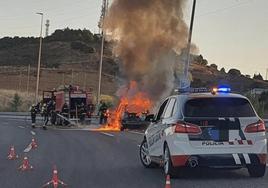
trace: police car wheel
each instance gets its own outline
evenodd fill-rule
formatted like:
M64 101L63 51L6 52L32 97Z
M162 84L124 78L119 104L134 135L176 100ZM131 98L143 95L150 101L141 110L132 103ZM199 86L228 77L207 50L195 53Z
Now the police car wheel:
M171 160L170 153L169 149L167 145L165 145L164 149L163 160L164 164L163 165L164 169L164 173L167 175L170 175L172 177L179 177L178 173L177 173L175 168L174 168Z
M266 165L251 165L249 166L248 167L248 171L250 176L253 177L263 177L265 174L266 169Z
M146 168L150 168L155 166L155 164L151 161L151 157L149 155L149 150L147 141L144 139L141 144L140 147L140 159L142 163Z

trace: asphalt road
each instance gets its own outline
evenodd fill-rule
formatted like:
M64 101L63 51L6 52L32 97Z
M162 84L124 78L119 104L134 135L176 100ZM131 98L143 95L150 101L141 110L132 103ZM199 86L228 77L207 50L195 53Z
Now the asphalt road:
M58 166L59 178L73 188L122 188L155 188L164 188L165 184L165 178L161 168L149 169L145 169L141 164L138 157L139 145L142 139L142 135L128 132L114 133L104 133L73 130L50 130L45 131L39 128L33 130L29 127L29 123L23 119L11 119L0 117L0 187L11 188L38 188L51 179L53 165ZM230 187L244 187L268 187L268 172L264 178L250 178L246 170L212 170L192 170L186 173L184 178L171 180L171 187L181 187L185 188L190 187L202 187L206 188L211 187L223 188ZM7 155L10 145L14 145L17 152L21 157L25 155L29 156L29 162L33 165L34 169L28 172L21 172L16 169L21 163L21 159L14 161L7 160ZM38 144L38 148L29 152L24 155L23 151L30 142L33 134Z

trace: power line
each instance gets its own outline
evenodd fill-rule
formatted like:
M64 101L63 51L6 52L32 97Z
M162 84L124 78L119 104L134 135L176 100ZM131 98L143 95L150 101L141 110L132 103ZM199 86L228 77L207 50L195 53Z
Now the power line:
M211 14L215 14L221 12L223 12L227 10L240 7L247 4L249 4L252 2L249 0L246 2L244 2L238 3L234 5L230 6L217 9L206 13L197 15L197 16L201 17L206 16Z

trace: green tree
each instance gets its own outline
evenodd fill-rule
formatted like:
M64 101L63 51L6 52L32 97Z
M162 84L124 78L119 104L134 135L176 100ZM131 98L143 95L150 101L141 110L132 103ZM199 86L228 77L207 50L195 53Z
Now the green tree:
M210 67L216 70L218 69L218 66L215 64L211 64Z
M13 98L13 99L10 103L10 110L13 112L17 112L19 107L21 106L22 102L20 96L16 93Z
M263 78L261 74L260 73L258 74L254 74L253 79L262 80L263 80Z

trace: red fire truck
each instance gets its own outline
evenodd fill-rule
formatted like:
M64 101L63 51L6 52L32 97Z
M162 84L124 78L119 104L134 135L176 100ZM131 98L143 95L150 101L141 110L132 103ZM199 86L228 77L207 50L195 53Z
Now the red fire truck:
M93 113L94 109L93 108L93 98L92 89L89 90L91 91L85 91L81 89L77 86L73 86L69 85L70 86L64 86L60 87L56 90L48 91L44 91L43 94L43 102L46 102L45 103L51 99L55 100L55 113L53 117L51 119L53 124L57 124L59 116L58 118L57 114L62 115L66 118L70 119L71 118L79 118L89 116Z

